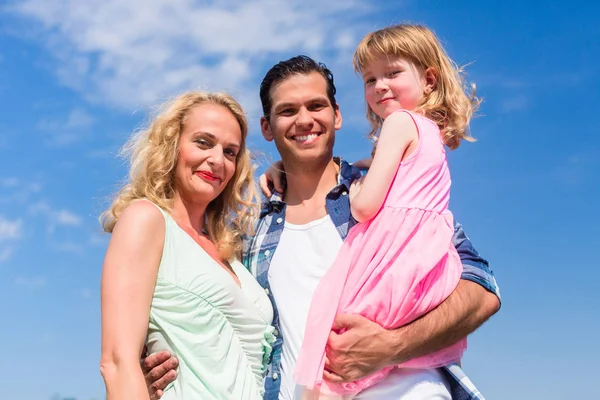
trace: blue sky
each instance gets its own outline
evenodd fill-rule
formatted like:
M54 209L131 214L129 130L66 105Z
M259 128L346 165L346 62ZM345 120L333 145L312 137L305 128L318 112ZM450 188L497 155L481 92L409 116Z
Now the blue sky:
M7 0L0 7L0 239L0 312L3 316L0 343L6 345L0 365L3 398L14 400L48 399L57 394L82 400L101 399L105 394L99 371L99 281L107 237L100 233L97 217L126 173L126 164L115 156L128 135L144 122L150 110L169 96L188 89L227 89L243 102L252 123L250 146L268 158L276 156L259 134L258 84L273 63L303 52L325 62L334 71L345 124L337 136L336 153L352 160L368 155L361 83L351 70L351 54L359 39L368 31L401 21L422 22L436 31L457 63L470 63L468 74L485 100L471 131L478 141L449 154L453 178L452 209L480 252L490 261L502 290L503 309L471 337L464 368L488 399L546 399L593 398L600 347L599 291L600 203L600 120L595 117L600 103L600 44L599 7L588 2L569 2L363 1L327 2L312 0L275 1L111 0Z

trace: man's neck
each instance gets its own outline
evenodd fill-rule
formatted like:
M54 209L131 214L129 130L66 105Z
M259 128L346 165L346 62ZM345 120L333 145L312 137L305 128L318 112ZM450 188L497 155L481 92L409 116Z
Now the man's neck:
M320 204L324 203L325 197L337 184L337 179L339 172L339 167L331 157L321 164L316 163L308 168L292 168L288 173L288 166L284 163L284 167L286 171L286 178L287 184L284 199L289 206L301 205Z

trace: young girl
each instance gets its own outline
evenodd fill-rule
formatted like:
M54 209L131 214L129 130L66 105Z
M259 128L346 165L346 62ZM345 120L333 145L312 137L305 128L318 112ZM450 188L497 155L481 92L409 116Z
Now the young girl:
M451 241L453 230L453 216L448 209L451 180L443 145L455 150L462 140L473 141L467 132L468 121L480 103L474 94L466 94L460 70L449 58L433 33L423 26L397 25L368 34L360 43L354 55L354 68L363 76L368 119L372 126L371 137L377 140L376 152L370 169L363 181L355 183L350 191L351 213L359 223L351 229L336 260L315 291L307 322L304 340L295 371L296 382L306 388L305 397L349 398L384 379L394 367L389 367L356 382L335 384L323 380L326 344L336 314L359 314L387 329L397 328L413 321L442 303L458 284L462 271L460 259ZM466 339L430 355L411 360L396 367L422 369L431 369L459 361L466 347ZM418 382L418 394L411 387L402 398L430 398L440 389L430 382Z

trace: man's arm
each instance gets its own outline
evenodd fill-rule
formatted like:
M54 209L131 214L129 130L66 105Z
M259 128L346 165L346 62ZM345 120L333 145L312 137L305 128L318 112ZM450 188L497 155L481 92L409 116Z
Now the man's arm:
M390 365L396 365L440 350L455 343L472 332L498 311L500 306L499 291L488 264L476 251L459 224L456 224L453 240L463 263L464 271L462 278L453 293L435 309L409 324L393 330L387 330L363 317L354 315L339 315L333 329L348 329L340 335L331 333L326 351L327 355L325 378L333 382L354 381Z

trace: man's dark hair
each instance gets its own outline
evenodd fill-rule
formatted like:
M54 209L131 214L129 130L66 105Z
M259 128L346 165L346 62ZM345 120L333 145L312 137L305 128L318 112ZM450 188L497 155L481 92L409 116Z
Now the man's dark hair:
M327 82L327 95L334 109L337 105L335 98L336 90L332 73L323 63L319 63L307 56L300 55L280 62L275 65L267 72L260 85L260 95L263 111L265 118L269 119L272 105L271 95L270 91L273 86L295 75L301 74L306 75L315 72L319 73Z

